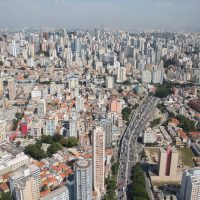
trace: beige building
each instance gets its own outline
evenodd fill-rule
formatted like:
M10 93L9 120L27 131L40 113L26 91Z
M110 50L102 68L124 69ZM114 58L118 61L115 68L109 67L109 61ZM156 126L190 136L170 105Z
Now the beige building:
M180 192L180 196L181 200L199 200L200 198L200 167L198 167L184 171L183 175L182 176L181 187Z
M14 99L15 101L16 95L16 86L15 79L13 78L9 78L8 80L8 84L9 96L9 100L13 101Z
M96 127L96 128L93 133L93 184L94 190L98 193L98 197L100 195L104 192L104 181L105 165L104 160L105 162L105 133L102 127Z
M159 176L162 177L167 176L172 177L176 177L177 172L178 158L178 153L175 147L168 146L168 148L167 149L163 148L160 148L159 155Z
M0 120L0 142L5 140L6 138L5 129L6 125L6 121L4 120Z
M0 95L3 94L3 88L4 90L3 85L3 81L1 77L0 79Z

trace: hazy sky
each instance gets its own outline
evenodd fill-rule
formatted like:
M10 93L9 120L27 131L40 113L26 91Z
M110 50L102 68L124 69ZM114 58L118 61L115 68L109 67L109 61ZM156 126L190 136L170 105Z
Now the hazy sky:
M51 26L82 27L97 27L103 25L106 27L114 27L133 28L137 27L158 28L158 27L165 28L193 28L200 29L200 0L0 0L0 26Z

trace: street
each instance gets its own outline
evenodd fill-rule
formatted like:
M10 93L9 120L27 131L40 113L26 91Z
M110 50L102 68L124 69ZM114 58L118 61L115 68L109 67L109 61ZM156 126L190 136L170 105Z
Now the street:
M139 160L139 154L142 150L142 147L138 146L137 142L138 136L144 128L151 114L157 103L157 98L156 98L152 96L143 99L138 107L135 111L130 121L129 125L124 133L123 137L121 139L121 144L119 148L119 162L120 164L118 174L118 180L117 184L118 192L118 200L127 199L126 194L127 189L127 185L131 183L130 176L132 166L136 164Z

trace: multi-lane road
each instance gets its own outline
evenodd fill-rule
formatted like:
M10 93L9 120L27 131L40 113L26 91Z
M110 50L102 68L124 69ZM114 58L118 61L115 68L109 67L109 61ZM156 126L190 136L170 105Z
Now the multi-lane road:
M118 198L119 200L123 200L127 199L126 195L127 185L131 182L130 177L130 172L133 165L135 165L138 160L139 152L143 149L137 145L137 141L139 133L143 130L155 107L157 103L157 98L150 96L151 97L146 97L142 100L140 104L133 114L131 119L129 125L123 135L119 148L119 162L120 164L118 174L117 189L118 187Z

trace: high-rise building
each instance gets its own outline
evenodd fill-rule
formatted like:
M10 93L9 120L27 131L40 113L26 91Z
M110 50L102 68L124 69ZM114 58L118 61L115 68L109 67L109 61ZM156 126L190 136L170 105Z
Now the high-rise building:
M44 99L40 99L37 104L37 113L39 117L44 117L46 114L46 103Z
M77 160L74 166L75 167L75 171L74 176L75 174L74 183L74 188L75 200L92 200L92 166L90 161L88 160Z
M122 82L126 81L127 77L126 79L126 68L124 67L118 67L117 70L117 81L118 83L122 83Z
M158 83L162 84L163 82L163 80L164 76L163 71L159 70L154 70L152 74L152 82L154 83Z
M11 174L9 179L10 189L13 199L18 200L27 200L25 199L32 200L36 200L40 199L40 170L37 166L32 164L28 167L23 167L19 169L15 172Z
M113 89L114 85L113 77L110 76L106 78L106 88L109 89Z
M200 167L197 167L192 169L186 170L184 171L182 177L180 193L180 199L183 200L199 200L200 198Z
M77 112L84 110L84 98L80 96L79 96L77 97L76 98L76 108Z
M100 123L103 128L105 132L105 146L107 147L111 147L112 145L112 124L111 120L107 119L101 119Z
M6 125L6 121L4 120L0 120L0 142L5 140L6 138L5 129Z
M176 177L178 161L178 153L175 147L168 146L168 149L160 148L159 157L159 176L163 177L165 176Z
M77 87L79 87L79 82L78 78L74 77L70 77L68 81L68 85L69 91L71 91Z
M15 57L17 56L17 51L16 44L15 40L12 40L12 42L10 46L10 54Z
M145 83L151 83L152 77L151 72L149 70L146 70L142 71L142 82Z
M9 98L11 101L15 100L16 96L16 86L15 79L13 78L9 78L8 80L8 84Z
M56 114L52 116L48 116L46 120L46 135L50 135L53 136L54 135L56 131L56 127L58 123L58 117Z
M3 94L4 87L3 86L3 81L1 77L0 80L0 95Z
M72 118L72 119L69 120L69 135L67 136L72 137L77 137L77 120Z
M102 127L98 126L100 127L96 127L93 133L93 138L92 142L93 142L92 146L93 152L93 186L95 191L97 192L98 196L102 196L101 195L104 191L104 177L105 169L104 165L105 159L105 133Z

